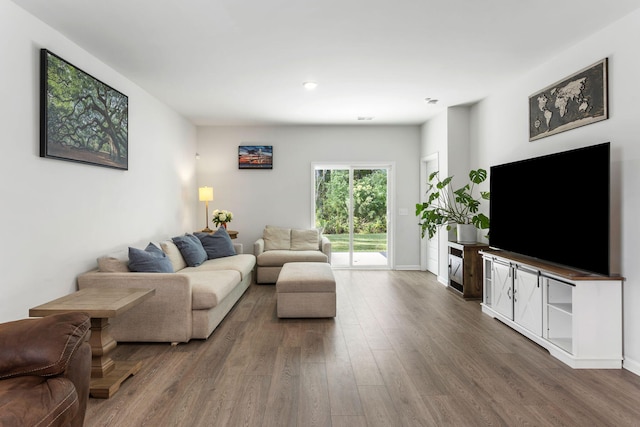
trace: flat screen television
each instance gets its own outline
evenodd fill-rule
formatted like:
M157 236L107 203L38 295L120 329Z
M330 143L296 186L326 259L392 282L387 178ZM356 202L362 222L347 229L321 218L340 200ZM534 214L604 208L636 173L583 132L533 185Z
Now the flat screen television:
M489 243L490 247L515 253L580 270L606 275L610 273L610 142L490 167L490 224Z

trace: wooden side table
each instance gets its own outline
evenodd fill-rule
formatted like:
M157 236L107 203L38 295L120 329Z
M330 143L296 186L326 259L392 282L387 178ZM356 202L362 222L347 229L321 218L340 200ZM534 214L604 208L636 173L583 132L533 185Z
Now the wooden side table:
M89 341L92 351L92 358L90 395L95 398L108 398L117 392L122 382L130 376L135 375L142 366L142 361L134 362L122 361L114 362L110 355L117 345L109 331L109 319L118 315L141 303L155 294L155 289L137 289L87 288L33 308L29 309L29 317L41 317L70 311L87 312L91 318L91 336Z
M238 231L231 230L227 229L227 232L228 234L231 239L236 239L238 234ZM207 233L214 233L218 230L216 229L212 230ZM196 231L200 233L204 233L207 231L202 230L200 231Z
M482 299L483 291L483 277L482 273L483 269L482 256L478 251L489 249L488 245L480 243L459 243L450 241L448 244L449 262L448 287L460 294L466 299Z

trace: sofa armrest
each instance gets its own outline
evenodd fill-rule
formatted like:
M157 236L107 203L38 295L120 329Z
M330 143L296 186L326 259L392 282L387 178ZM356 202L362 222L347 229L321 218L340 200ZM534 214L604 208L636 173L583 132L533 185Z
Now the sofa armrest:
M255 243L254 241L254 255L257 256L263 253L264 251L264 240L263 238L259 238Z
M233 246L235 250L236 254L243 254L243 244L241 243L233 243Z
M328 262L331 263L331 262L332 249L331 242L326 236L322 236L320 246L321 244L321 250L328 258Z
M186 274L174 273L102 272L94 270L80 275L77 280L79 289L95 287L124 288L147 288L156 290L155 295L133 308L110 320L112 334L117 341L164 342L188 342L192 334L192 284L190 279Z
M90 319L87 313L69 312L36 319L26 319L0 324L0 378L8 378L27 375L34 376L52 376L64 374L74 353L89 338Z
M34 425L33 422L38 421L43 425L56 420L72 427L82 426L84 422L91 377L91 348L88 341L90 334L90 319L87 313L75 312L68 312L35 319L31 318L0 324L0 379L4 380L0 386L3 403L0 407L0 424L4 425L3 420L10 425ZM65 379L71 382L75 391L69 395L69 388ZM30 377L41 377L42 385L34 388L38 381ZM31 414L30 422L22 417L27 411ZM34 405L38 406L32 411L28 408ZM18 383L23 385L11 391ZM28 389L18 390L29 384ZM24 381L14 377L25 377ZM64 391L64 398L59 393ZM50 405L58 403L55 407Z

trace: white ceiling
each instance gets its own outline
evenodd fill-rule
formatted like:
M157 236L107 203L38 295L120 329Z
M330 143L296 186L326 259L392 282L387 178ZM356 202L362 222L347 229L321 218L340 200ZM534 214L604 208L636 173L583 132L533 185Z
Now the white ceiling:
M420 124L445 107L476 102L505 80L528 70L639 7L640 0L616 0L605 2L590 0L165 0L12 0L113 68L198 125L253 124L355 124L358 116L374 116L373 124ZM320 83L315 91L306 91L301 84L309 79ZM424 103L426 96L440 100L435 107Z

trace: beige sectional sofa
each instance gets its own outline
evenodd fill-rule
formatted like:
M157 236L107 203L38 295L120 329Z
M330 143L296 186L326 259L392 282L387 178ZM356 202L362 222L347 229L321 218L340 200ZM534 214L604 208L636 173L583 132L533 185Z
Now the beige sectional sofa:
M130 272L127 249L115 254L103 256L98 259L98 268L80 275L77 280L79 289L93 287L130 288L153 288L157 291L152 298L110 320L112 334L117 341L140 342L187 342L191 339L207 339L251 284L256 259L254 255L242 253L242 244L233 244L236 255L204 260L201 265L193 267L188 266L180 250L172 240L167 240L154 245L161 248L170 261L174 272Z
M327 237L322 235L318 229L296 229L270 226L266 226L263 232L263 237L254 242L254 254L256 258L256 283L275 283L284 264L290 262L316 262L331 263L331 243Z

